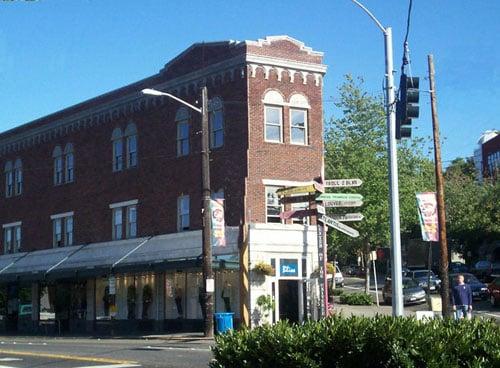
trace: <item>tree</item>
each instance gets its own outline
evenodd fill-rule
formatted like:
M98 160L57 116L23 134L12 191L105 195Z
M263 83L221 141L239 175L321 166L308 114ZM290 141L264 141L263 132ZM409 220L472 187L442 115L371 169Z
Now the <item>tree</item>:
M346 75L346 80L339 90L339 101L334 105L343 112L340 118L332 118L326 126L325 139L325 169L327 178L359 178L364 181L362 187L343 190L347 192L355 192L363 195L363 206L359 209L365 216L364 220L358 223L349 223L360 231L360 238L354 239L335 231L329 231L329 253L345 256L346 249L350 252L363 252L366 256L370 250L377 246L386 246L390 241L390 229L388 196L387 137L384 104L382 99L370 95L363 90L363 81L360 77L356 80ZM411 234L418 226L415 192L432 190L434 177L432 162L424 155L424 141L420 139L414 139L402 143L398 149L401 231L405 234ZM369 285L369 266L367 270L366 285L367 292ZM348 212L352 210L333 209L335 213Z

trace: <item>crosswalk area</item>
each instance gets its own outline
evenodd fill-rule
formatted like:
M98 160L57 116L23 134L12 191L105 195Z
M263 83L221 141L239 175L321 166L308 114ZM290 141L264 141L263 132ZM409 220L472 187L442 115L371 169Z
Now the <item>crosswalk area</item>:
M141 367L140 364L124 362L126 363L114 363L112 359L107 360L104 358L93 358L89 357L87 361L82 357L76 360L72 356L64 357L52 357L54 358L40 356L19 357L0 354L0 368L22 368L39 367L62 368L126 368ZM99 361L91 361L94 359Z

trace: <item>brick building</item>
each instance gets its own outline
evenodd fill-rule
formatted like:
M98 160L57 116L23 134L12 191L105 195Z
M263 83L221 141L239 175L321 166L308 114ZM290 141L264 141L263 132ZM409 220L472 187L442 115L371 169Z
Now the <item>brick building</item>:
M280 299L272 319L286 318L300 320L315 313L314 280L310 278L317 264L315 230L306 223L288 220L282 223L278 215L282 209L275 192L280 187L308 183L320 177L323 147L322 136L322 78L327 68L322 63L322 54L287 36L277 36L255 41L230 41L194 44L168 63L155 75L20 126L0 134L0 162L4 170L5 185L0 187L0 222L3 232L0 261L1 313L5 330L49 331L56 328L72 332L129 328L167 330L200 326L201 315L198 294L201 283L201 192L200 117L171 98L143 95L141 89L153 88L171 93L195 105L199 105L200 87L207 85L209 95L212 196L224 199L227 246L214 248L216 275L216 311L230 309L240 316L240 304L248 303L255 323L259 323L259 311L255 304L259 295L268 294ZM239 251L244 241L249 247L250 268L257 262L291 265L295 272L273 276L257 283L250 272L252 288L240 300ZM294 302L291 310L288 306L290 297Z

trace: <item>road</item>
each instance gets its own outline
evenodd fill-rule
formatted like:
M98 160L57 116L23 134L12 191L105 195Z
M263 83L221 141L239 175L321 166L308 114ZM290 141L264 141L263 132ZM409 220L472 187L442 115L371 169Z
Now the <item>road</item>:
M0 368L26 368L30 367L51 368L120 368L139 367L150 368L154 367L175 368L190 368L207 367L212 356L209 342L189 341L190 340L176 341L129 339L56 338L17 337L0 337Z
M378 308L375 306L355 306L337 305L335 309L341 310L344 315L352 314L361 315L373 315L377 313L382 314L392 314L391 306L384 306L382 298L382 290L384 279L383 277L379 277L378 288L378 293L381 306ZM500 324L500 308L491 306L488 300L483 301L474 301L473 308L473 315L488 318L493 318ZM364 279L355 277L345 277L345 292L357 292L364 291ZM405 315L413 315L417 311L424 311L429 309L426 303L421 304L405 306ZM375 289L373 280L373 276L371 279L370 291L375 298Z

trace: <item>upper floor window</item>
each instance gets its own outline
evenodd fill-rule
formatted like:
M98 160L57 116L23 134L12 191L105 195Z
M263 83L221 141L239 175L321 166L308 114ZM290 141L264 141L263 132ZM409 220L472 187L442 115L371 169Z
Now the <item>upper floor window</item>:
M21 247L21 222L12 223L3 225L4 234L3 238L4 242L4 254L12 253L16 253L20 251Z
M125 238L132 238L137 237L137 206L138 200L132 200L128 201L111 204L110 207L112 210L112 236L113 240L119 240Z
M58 247L69 246L73 245L74 239L73 230L74 232L74 227L73 212L69 212L65 213L57 214L51 216L52 223L53 239L53 247Z
M190 144L189 137L190 133L189 128L189 113L187 109L182 107L177 111L175 120L177 129L176 142L177 157L188 155L190 150Z
M126 152L127 153L126 158L126 162L127 168L132 168L137 166L138 158L137 135L137 129L135 123L129 123L125 130Z
M310 107L308 101L303 95L299 94L293 94L290 98L290 141L292 144L307 145L308 143L308 116L307 112Z
M4 171L5 175L5 197L9 197L13 196L14 192L14 175L13 166L11 161L8 161L5 165Z
M59 185L63 183L63 155L62 150L60 146L56 146L53 151L53 155L52 155L54 162L54 185Z
M112 133L112 138L111 136L113 151L113 171L121 171L123 168L123 136L121 128L115 128Z
M73 182L74 178L74 158L73 145L69 142L65 147L64 151L65 171L64 179L66 183Z
M215 97L210 101L209 105L210 119L209 123L210 139L210 147L215 148L222 147L224 143L224 124L223 105L222 101L219 97Z
M279 199L277 193L276 193L279 187L265 187L266 203L266 223L281 223L282 221L279 215L282 210L282 205L279 204Z
M278 92L273 90L269 90L265 95L263 100L264 104L264 129L265 141L271 142L282 143L283 141L283 109L284 101L283 96Z
M183 195L178 198L178 231L182 231L189 230L190 226L190 199L189 195Z

